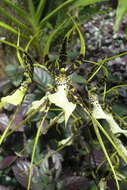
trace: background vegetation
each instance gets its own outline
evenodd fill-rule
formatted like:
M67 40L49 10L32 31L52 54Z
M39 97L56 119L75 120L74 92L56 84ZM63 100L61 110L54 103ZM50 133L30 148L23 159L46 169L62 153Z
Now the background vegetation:
M126 190L127 184L127 152L126 148L127 124L126 118L127 114L127 86L127 75L126 56L127 52L126 33L126 15L127 3L124 1L116 1L94 0L69 0L65 1L61 0L29 0L25 1L15 0L1 0L0 5L0 64L1 68L0 73L0 94L1 98L0 107L0 134L0 190L22 190L24 189L41 190L45 189L50 190L105 190L109 189L113 190L118 189ZM66 87L67 93L67 100L77 106L66 124L65 121L64 112L67 113L65 107L61 107L57 99L56 105L42 101L41 107L31 103L46 97L47 92L53 94L57 92L61 78L55 79L60 74L66 74L64 67L71 67L71 72L69 84L71 88ZM61 59L61 50L62 46L66 49L63 42L67 37L67 59L63 65L63 60L66 59L65 52ZM68 85L68 77L65 77L65 81ZM42 107L44 102L47 107ZM67 109L70 109L68 102ZM48 113L43 112L48 109ZM19 92L18 96L15 92Z

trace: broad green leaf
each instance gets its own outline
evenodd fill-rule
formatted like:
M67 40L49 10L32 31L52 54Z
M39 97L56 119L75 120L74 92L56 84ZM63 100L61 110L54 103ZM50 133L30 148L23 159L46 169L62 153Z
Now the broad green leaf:
M48 97L50 101L50 102L63 109L65 113L65 124L67 124L67 122L70 116L76 107L76 104L72 104L74 103L68 101L67 96L67 94L66 89L64 85L60 86L59 86L56 93L52 94L51 93Z
M93 106L92 115L94 118L99 119L105 119L109 125L110 129L111 130L113 134L117 134L122 133L126 136L127 136L127 130L125 130L121 129L119 125L117 123L113 117L111 113L108 113L102 109L101 105L99 103L98 99L96 95L91 95L91 100L93 101L91 101Z
M127 14L127 1L125 0L118 0L118 5L116 13L116 18L115 25L114 29L117 30L119 29L119 26L121 22L123 17Z
M86 83L86 79L82 76L75 73L70 76L72 81L72 82L81 84L85 84Z
M116 103L118 104L114 104L112 107L113 112L114 112L120 116L121 117L125 116L126 114L127 116L127 108L125 104L123 103L124 104Z
M43 87L43 89L48 87L53 84L53 80L50 75L46 70L43 70L46 68L42 67L42 68L37 67L37 63L34 68L34 76L33 77L34 81L35 81L39 84L40 84L41 87Z
M5 97L1 98L0 107L0 108L4 106L6 104L11 104L16 106L21 104L22 101L24 97L27 90L27 88L23 86L22 86L16 90L12 95L9 95Z

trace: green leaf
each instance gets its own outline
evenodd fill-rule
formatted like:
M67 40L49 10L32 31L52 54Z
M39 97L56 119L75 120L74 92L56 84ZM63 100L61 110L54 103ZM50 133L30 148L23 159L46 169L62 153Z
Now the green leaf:
M14 34L18 35L18 31L14 29L14 28L9 25L4 23L5 22L0 21L0 27L2 27L7 30L14 33ZM20 35L26 39L29 39L28 36L27 36L23 34Z
M97 121L94 117L91 117L92 121L95 131L97 137L103 151L107 160L113 174L116 184L118 190L120 190L120 188L116 174L115 167L114 167L110 158L108 154L107 150L105 146L102 138L99 131Z
M0 21L0 26L6 29L7 30L8 30L16 34L18 34L18 31L14 29L14 28L9 25L4 23L5 22Z
M75 27L79 35L80 39L81 46L80 50L80 54L84 56L85 56L86 49L85 48L85 41L83 36L80 30L78 25L72 16L69 14L69 16L74 24Z
M59 11L63 8L65 7L74 1L76 0L68 0L66 1L59 6L48 14L48 15L43 18L45 19L42 19L41 23L40 21L40 25L44 24L47 20L48 22L48 18L49 19L53 16Z
M103 65L106 61L106 59L104 59L98 63L100 63L100 64L96 70L95 69L95 73L94 71L90 77L89 77L87 81L90 82L98 72L99 72Z
M20 47L19 47L13 43L9 42L5 40L0 40L0 42L4 43L8 45L21 51L24 52L24 49Z
M75 73L70 76L72 81L75 83L85 84L86 83L86 79L82 76Z
M125 0L119 0L118 3L118 5L116 13L116 19L114 29L117 31L119 28L120 23L122 19L127 13L127 1Z
M73 141L72 137L71 136L58 142L58 146L61 146L66 144L66 146L68 146L72 145Z
M19 19L17 19L13 16L12 16L8 13L9 12L4 9L0 7L0 13L3 14L7 19L8 17L8 21L9 20L16 24L22 29L23 29L28 32L31 32L30 27L29 29L26 25L19 21Z
M92 190L97 190L97 189L96 185L91 185L93 186L89 189Z
M46 0L40 0L40 1L37 8L35 15L36 20L38 20L39 21L42 14L45 6Z
M21 68L25 68L25 65L20 53L19 48L17 48L16 55L17 53L17 57L21 66L23 67ZM17 47L19 47L20 43L19 44L20 40L20 32L19 30L17 42Z
M96 3L106 1L104 0L76 0L72 6L71 6L70 10L74 9L81 6L88 6L88 5Z
M125 87L127 87L127 84L120 84L122 85L118 85L113 87L109 89L105 92L106 94L106 95L114 91L118 88Z
M72 113L76 107L76 104L72 104L74 103L68 101L67 97L67 93L65 87L66 86L59 86L56 93L52 94L51 93L48 97L50 101L50 102L63 109L65 113L65 125L66 125L69 118Z
M34 3L33 5L33 0L28 0L28 7L31 14L30 14L34 19L35 10Z
M18 16L19 15L26 20L30 21L29 20L29 14L25 11L22 9L18 7L20 6L16 6L13 2L12 4L12 1L8 0L1 0L10 7L17 12Z
M53 83L53 81L51 77L48 72L41 68L35 67L34 72L34 77L33 75L34 81L35 81L39 84L41 85L39 86L43 86L41 87L46 88Z
M127 115L127 108L125 104L119 104L121 103L117 104L114 104L112 108L114 110L112 111L116 113L120 116L122 116Z
M49 52L49 48L50 50L51 43L54 39L56 35L63 27L67 20L63 21L65 22L61 22L63 23L57 27L49 36L46 44L43 51L43 56L47 55Z

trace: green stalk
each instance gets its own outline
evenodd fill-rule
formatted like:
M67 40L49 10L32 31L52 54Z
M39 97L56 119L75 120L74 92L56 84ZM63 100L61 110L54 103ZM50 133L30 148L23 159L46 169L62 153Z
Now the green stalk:
M49 108L49 106L46 111L46 112L43 113L46 115L42 115L42 120L41 120L39 125L38 128L37 133L35 138L35 142L33 148L31 160L29 171L29 177L28 181L27 190L30 190L30 188L32 177L32 172L34 159L36 151L36 149L38 142L42 127L48 112Z
M96 120L92 117L91 116L92 121L95 131L96 135L101 146L104 153L111 168L112 172L114 176L114 178L116 182L117 189L120 190L119 184L117 178L116 173L114 169L114 166L113 166L109 156L106 149L101 136L97 126L96 125Z
M6 139L6 135L9 130L11 127L16 117L16 113L17 114L19 110L19 106L16 110L16 111L11 120L4 131L0 138L0 146L5 139Z

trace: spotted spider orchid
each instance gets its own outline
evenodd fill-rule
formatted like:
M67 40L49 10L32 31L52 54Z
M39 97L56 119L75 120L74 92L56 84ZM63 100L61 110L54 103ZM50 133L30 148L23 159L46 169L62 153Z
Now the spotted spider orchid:
M95 119L105 119L108 123L110 127L110 131L111 130L113 134L117 134L122 133L126 136L127 136L127 130L124 130L120 128L120 127L113 117L113 115L112 114L107 112L103 110L99 102L97 95L91 95L90 98L91 102L93 106L92 115Z
M32 106L29 110L29 111L34 110L35 110L41 106L47 99L51 102L50 103L54 104L59 107L62 108L63 112L64 110L65 116L65 124L67 124L67 122L70 116L76 107L76 104L73 104L71 101L70 103L67 97L67 90L65 85L62 85L58 86L58 87L55 93L51 94L51 93L46 94L41 100L39 100L32 102ZM44 104L40 110L40 111L44 111L46 105Z
M30 81L24 81L26 82L22 83L22 85L11 95L6 96L1 98L0 104L0 108L1 108L7 104L10 104L16 106L21 104L25 96L28 89L28 85L32 82Z

